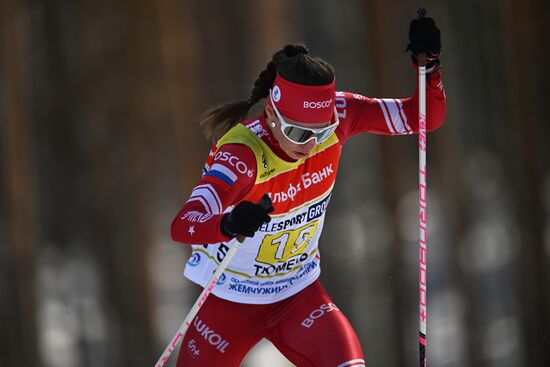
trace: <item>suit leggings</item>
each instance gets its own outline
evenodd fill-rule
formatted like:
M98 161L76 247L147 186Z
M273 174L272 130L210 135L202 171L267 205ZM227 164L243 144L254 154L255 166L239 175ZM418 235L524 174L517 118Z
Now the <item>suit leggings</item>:
M348 320L332 301L318 280L297 294L279 302L261 305L237 303L222 299L211 294L189 327L181 346L176 367L194 367L215 366L238 367L250 349L263 338L268 339L290 362L299 367L358 367L365 366L364 356L358 339Z

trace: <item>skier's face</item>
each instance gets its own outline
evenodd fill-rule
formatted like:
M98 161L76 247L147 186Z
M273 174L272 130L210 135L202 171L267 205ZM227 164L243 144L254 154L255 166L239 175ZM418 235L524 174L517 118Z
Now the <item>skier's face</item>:
M273 136L277 141L282 149L290 158L298 160L307 156L315 147L318 142L314 139L310 140L303 144L296 144L284 135L281 129L281 123L270 105L266 106L267 122ZM329 126L331 122L304 125L299 122L291 120L285 117L285 121L286 123L307 128L323 128ZM273 122L276 126L272 126Z

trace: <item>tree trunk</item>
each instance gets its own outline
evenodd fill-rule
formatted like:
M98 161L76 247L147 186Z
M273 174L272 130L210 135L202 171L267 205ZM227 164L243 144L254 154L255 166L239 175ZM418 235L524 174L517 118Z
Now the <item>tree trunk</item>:
M2 208L7 214L4 226L0 227L1 242L0 251L0 287L2 295L0 299L0 322L2 330L0 338L0 364L6 366L39 366L36 309L35 260L37 234L35 170L32 154L32 130L28 115L27 92L27 81L25 77L24 63L20 56L22 50L26 48L26 34L17 28L17 21L26 16L25 7L20 1L6 0L2 2L2 12L3 58L1 62L1 79L6 83L6 92L2 99L2 123L0 127L0 139L2 169L1 173L5 183L1 186Z

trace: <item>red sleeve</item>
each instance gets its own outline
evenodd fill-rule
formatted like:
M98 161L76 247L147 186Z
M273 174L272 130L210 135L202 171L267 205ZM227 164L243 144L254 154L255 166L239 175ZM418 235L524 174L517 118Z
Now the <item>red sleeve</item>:
M251 149L245 145L239 144L226 144L219 148L213 147L203 170L203 175L200 181L191 193L189 198L172 222L171 229L172 240L187 244L209 244L231 240L220 232L220 224L225 210L230 206L240 201L252 188L255 182L256 174L256 159Z
M363 132L390 135L401 135L418 133L418 87L413 96L405 99L371 98L346 92L337 92L336 101L340 124L336 132L342 143L350 137ZM446 99L441 77L441 72L437 70L426 82L426 108L427 130L431 131L440 127L444 121L446 105Z

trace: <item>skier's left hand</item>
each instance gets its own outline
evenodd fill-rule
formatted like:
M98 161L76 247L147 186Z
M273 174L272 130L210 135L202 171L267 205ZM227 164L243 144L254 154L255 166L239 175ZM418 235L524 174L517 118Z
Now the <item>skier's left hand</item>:
M426 72L429 73L436 71L439 65L439 56L441 52L441 40L440 31L432 17L425 17L423 18L415 18L410 22L409 31L409 42L406 51L412 51L411 59L415 65L418 65L418 54L425 53L427 59Z

